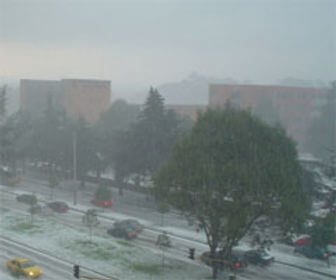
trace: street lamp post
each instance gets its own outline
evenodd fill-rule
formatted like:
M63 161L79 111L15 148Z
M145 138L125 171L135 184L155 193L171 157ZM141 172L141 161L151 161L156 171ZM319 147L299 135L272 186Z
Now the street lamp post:
M77 167L77 136L76 129L73 133L73 171L74 189L73 204L76 205L77 203Z

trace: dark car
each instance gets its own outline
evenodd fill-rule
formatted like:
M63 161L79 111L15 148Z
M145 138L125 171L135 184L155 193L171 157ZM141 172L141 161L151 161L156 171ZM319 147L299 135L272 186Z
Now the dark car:
M245 252L244 256L246 257L247 261L253 264L268 265L273 262L275 261L274 257L270 256L266 251L262 250L250 250L246 252Z
M124 238L128 240L133 239L137 237L137 233L133 228L128 226L123 227L119 226L121 227L113 227L107 230L107 233L115 237Z
M232 269L242 269L248 266L248 263L244 256L240 256L232 251L231 255L225 258L222 257L220 252L216 252L216 253L214 257L210 257L210 252L208 251L203 253L202 252L201 258L200 258L202 262L209 266L213 266L214 264L219 265L223 264L223 265Z
M111 199L103 200L95 198L94 197L91 201L92 204L97 206L104 207L111 207L112 205L112 201Z
M127 220L122 220L114 223L114 227L120 227L124 228L129 227L133 229L138 233L139 233L143 230L144 226L140 224L137 220L131 219L125 219Z
M33 194L21 194L16 197L16 200L19 202L30 204L33 204L38 201L37 200L36 196Z
M296 245L294 249L294 253L298 253L303 255L309 258L319 259L324 260L326 257L325 251L321 248L316 246L314 247L313 247L309 245Z
M46 206L52 209L53 211L61 213L67 212L69 209L68 205L64 202L58 201L54 201L56 202L51 202L46 204Z

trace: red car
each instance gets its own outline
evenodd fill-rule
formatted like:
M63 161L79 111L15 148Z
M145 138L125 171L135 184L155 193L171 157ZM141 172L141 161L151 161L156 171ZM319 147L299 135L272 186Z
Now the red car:
M68 211L69 209L68 205L64 202L58 201L54 201L56 202L52 202L45 204L54 211L56 212L63 213Z
M298 237L293 241L294 245L306 245L310 240L310 236L308 235L302 235Z
M112 200L110 199L106 200L102 200L95 198L94 197L91 201L91 203L97 206L104 207L110 207L112 204Z

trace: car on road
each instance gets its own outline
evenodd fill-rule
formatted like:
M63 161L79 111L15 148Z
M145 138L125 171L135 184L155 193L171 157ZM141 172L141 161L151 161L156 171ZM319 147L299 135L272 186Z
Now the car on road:
M33 194L21 194L17 196L16 199L19 202L30 204L35 204L33 203L37 201L37 200L36 196Z
M294 237L293 244L296 245L304 245L308 243L309 243L309 242L311 239L310 235L304 234L305 235L301 235L295 238Z
M265 250L250 250L246 252L245 253L244 255L248 262L253 264L268 265L273 262L274 262L275 258L274 257L269 255Z
M6 264L7 264L8 269L14 274L19 275L23 275L28 278L36 278L42 275L42 269L40 268L30 260L26 258L13 258L15 259L8 260Z
M60 213L64 213L68 211L69 210L69 206L64 202L60 201L56 201L54 202L50 202L45 205L50 208L54 211Z
M303 255L307 257L307 258L318 259L324 260L326 257L326 251L321 248L317 246L305 245L296 245L294 249L294 253L298 253Z
M145 227L136 220L134 219L126 219L124 220L118 221L114 223L114 227L130 227L134 229L137 233L140 233L143 229Z
M210 251L207 251L201 254L200 260L204 263L209 266L213 266L215 263L219 265L223 262L223 265L232 269L243 269L247 267L248 263L245 257L239 255L232 252L230 256L224 258L222 257L220 252L216 252L215 256L214 257L210 257Z
M121 226L117 227L113 226L113 227L108 229L107 232L110 235L120 238L124 238L128 240L130 240L136 238L138 233L132 227L128 226Z
M112 201L111 199L103 200L95 198L94 197L91 201L92 204L100 207L111 207L112 205Z

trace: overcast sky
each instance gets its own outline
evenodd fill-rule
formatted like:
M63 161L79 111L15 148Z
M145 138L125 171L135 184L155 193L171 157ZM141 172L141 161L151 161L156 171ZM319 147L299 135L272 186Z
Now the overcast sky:
M71 78L97 78L110 80L116 84L158 85L165 82L181 80L194 71L209 76L220 78L231 77L238 80L248 79L256 83L273 83L278 80L290 76L302 79L318 79L329 81L336 78L336 1L322 0L311 1L305 0L248 0L244 1L208 0L201 1L193 0L119 0L86 0L0 0L0 76L16 78L46 78L50 79Z

